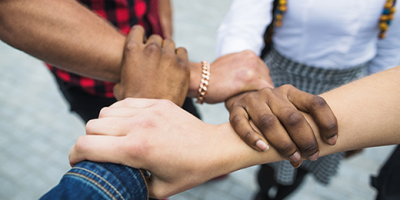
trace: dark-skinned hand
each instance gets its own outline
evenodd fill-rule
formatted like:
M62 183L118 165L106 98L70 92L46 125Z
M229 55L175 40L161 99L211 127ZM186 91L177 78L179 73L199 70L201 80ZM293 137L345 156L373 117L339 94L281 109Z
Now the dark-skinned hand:
M302 164L301 157L313 161L318 159L318 143L310 126L300 111L309 113L318 126L322 139L326 144L335 145L338 134L338 127L336 118L325 100L321 97L301 91L290 85L285 85L274 89L268 88L264 88L258 91L248 92L241 94L231 98L226 101L226 106L230 113L230 123L239 136L251 147L259 151L264 151L268 150L268 143L277 149L280 154L288 159L294 167L298 167Z
M114 86L114 94L118 101L128 97L159 99L166 99L170 100L179 106L182 106L188 91L190 76L189 62L186 49L182 48L175 49L175 45L174 41L167 39L163 40L159 35L151 35L145 43L144 30L141 26L133 26L129 34L124 49L123 62L121 68L121 81Z

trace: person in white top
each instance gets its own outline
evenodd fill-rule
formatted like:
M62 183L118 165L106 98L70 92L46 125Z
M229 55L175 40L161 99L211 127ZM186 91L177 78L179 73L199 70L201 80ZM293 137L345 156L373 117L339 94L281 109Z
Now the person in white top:
M382 71L397 66L400 62L400 12L394 12L396 8L400 11L400 5L393 0L276 0L278 12L283 9L279 6L285 6L279 17L279 26L273 26L272 47L263 58L270 70L273 82L276 87L286 84L291 84L304 91L315 94L322 93L367 75ZM265 45L264 40L265 29L273 22L273 16L274 0L234 0L228 13L218 31L217 40L217 55L220 56L245 50L251 50L260 56ZM279 189L274 199L282 199L295 190L307 173L311 172L320 183L327 184L335 173L344 154L340 153L320 158L313 162L307 161L297 170L291 167L290 163L286 161L264 165L259 172L260 191L256 196L256 200L271 199L268 195L269 189L275 185ZM315 160L319 155L307 155L310 160ZM235 129L243 139L245 132ZM384 15L390 16L392 20L383 19ZM383 33L387 37L379 38ZM273 136L265 135L266 139ZM261 123L255 126L262 127ZM245 141L249 144L253 141ZM262 133L267 132L260 129ZM292 152L293 156L297 152Z

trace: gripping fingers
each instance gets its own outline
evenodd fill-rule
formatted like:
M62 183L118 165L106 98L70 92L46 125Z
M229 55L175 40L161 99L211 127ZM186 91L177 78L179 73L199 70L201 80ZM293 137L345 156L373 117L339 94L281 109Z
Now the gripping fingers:
M287 99L276 97L278 98L270 98L269 103L271 109L273 113L279 120L283 124L291 139L299 149L302 155L313 161L318 158L318 144L312 129L305 118L300 111L299 112L293 104Z
M143 27L139 25L136 25L131 28L130 32L127 37L127 41L134 41L142 45L145 38L145 31Z
M160 47L162 47L163 40L161 36L157 35L153 34L155 35L151 35L147 41L146 44L150 44L152 43L156 44Z
M329 106L323 98L318 96L306 93L297 89L292 86L289 89L288 95L288 99L300 110L310 113L310 114L314 121L317 125L322 139L325 143L332 145L336 143L338 135L338 127L337 120L333 112Z
M163 49L173 52L175 51L175 42L173 40L169 39L165 39L164 41L163 39L163 43L162 45Z
M126 135L129 133L130 129L134 127L134 125L132 125L132 120L128 118L122 117L106 117L108 118L103 118L91 120L86 124L86 134L89 135L103 135L122 136Z
M238 107L233 110L230 115L230 122L233 128L242 139L244 141L251 147L256 150L261 151L266 151L270 148L269 147L266 142L262 135L256 132L256 131L251 125L249 121L248 115L246 111L241 107L240 108Z
M300 161L300 155L296 145L292 141L290 137L287 133L285 129L277 118L272 112L266 103L261 101L257 101L251 106L246 107L250 116L250 117L258 128L263 134L271 145L275 147L280 154L288 158L292 161Z
M185 63L189 63L188 54L186 49L182 47L180 47L176 49L176 53L178 57L181 61Z
M119 117L133 117L137 115L139 111L138 109L131 108L127 107L129 108L111 107L105 107L100 110L99 118Z
M79 162L84 160L88 160L98 162L107 162L125 164L125 160L127 160L128 156L121 150L123 139L118 137L106 136L90 136L86 135L78 138L77 142L73 147L70 152L69 158L71 166L73 166ZM133 167L142 168L140 162L131 162L137 164L136 166L131 166ZM132 159L130 155L128 159Z

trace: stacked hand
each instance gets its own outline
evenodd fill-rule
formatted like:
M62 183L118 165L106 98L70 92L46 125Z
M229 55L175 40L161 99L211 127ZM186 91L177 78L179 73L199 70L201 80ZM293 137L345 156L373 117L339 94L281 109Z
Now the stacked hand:
M231 145L235 146L234 150L253 152L253 150L246 145L239 146L234 144L245 144L231 131L229 135L216 125L206 124L183 110L168 100L140 99L127 98L101 110L99 119L89 121L86 127L87 135L80 137L72 149L70 155L70 162L72 166L81 161L85 160L116 163L150 171L152 175L148 180L150 196L158 199L162 199L201 184L214 177L240 168L241 163L229 164L228 160L239 154L232 151Z
M266 87L274 88L269 73L269 69L259 57L252 51L247 50L238 53L234 53L223 56L211 63L211 75L209 83L208 92L205 98L205 103L215 103L222 102L235 95L243 92L257 90ZM201 75L201 67L197 64L191 63L191 79L189 95L191 97L196 97L199 86Z
M267 141L280 152L280 154L288 159L295 168L301 165L301 156L312 161L317 160L318 156L318 144L312 129L301 112L309 113L318 126L321 137L327 144L334 145L337 139L338 129L337 121L332 111L323 98L318 96L303 92L290 85L285 85L275 89L265 88L261 90L242 94L231 98L226 102L226 106L230 113L230 121L232 126L241 138L251 147L257 150L265 151L269 148Z
M114 91L115 97L119 100L129 97L165 99L170 100L176 104L182 106L188 91L190 75L189 64L186 50L182 48L175 49L175 43L169 39L163 40L159 35L152 35L144 44L144 29L140 26L134 26L128 36L124 50L123 61L121 68L121 82L114 87Z

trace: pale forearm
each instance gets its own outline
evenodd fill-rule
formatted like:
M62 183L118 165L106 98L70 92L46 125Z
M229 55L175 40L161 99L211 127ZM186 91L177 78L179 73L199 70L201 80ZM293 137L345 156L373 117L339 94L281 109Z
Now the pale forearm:
M0 39L12 46L56 66L78 74L102 80L115 82L119 81L120 72L120 68L125 37L120 33L105 20L95 14L74 0L2 0L0 3Z
M339 126L339 135L337 144L326 151L328 153L374 146L396 144L400 144L400 124L398 120L400 116L400 66L396 68L379 73L354 82L326 93L320 96L325 98L337 117Z

